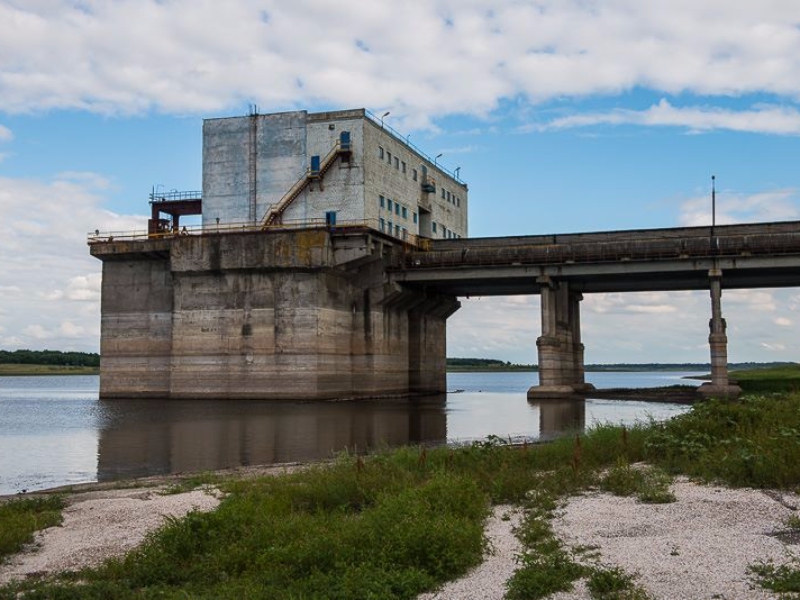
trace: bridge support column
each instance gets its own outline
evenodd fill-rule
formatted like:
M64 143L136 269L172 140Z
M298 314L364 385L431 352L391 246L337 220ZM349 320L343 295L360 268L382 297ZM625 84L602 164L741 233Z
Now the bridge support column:
M721 280L722 274L720 269L714 268L709 272L710 282L710 291L712 310L712 317L709 322L710 333L709 339L711 366L711 382L702 384L698 390L701 395L707 398L714 397L735 398L742 392L739 386L731 384L728 377L727 356L727 346L726 323L722 316L721 303Z
M548 278L542 280L541 297L542 334L537 340L539 375L539 385L528 389L528 399L566 398L593 387L585 383L583 358L585 349L581 342L580 323L580 302L583 296L579 293L570 292L567 282L553 282Z

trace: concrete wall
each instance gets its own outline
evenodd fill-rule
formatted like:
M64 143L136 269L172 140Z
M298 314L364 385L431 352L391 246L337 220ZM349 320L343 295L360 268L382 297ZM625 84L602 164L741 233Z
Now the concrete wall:
M100 397L162 397L170 392L170 365L172 353L172 319L173 285L168 260L132 258L128 260L104 260L101 308L101 366Z
M94 246L92 252L104 262L101 397L332 399L443 392L446 388L445 359L445 320L459 305L449 296L428 295L385 285L384 266L394 247L368 234L334 237L324 229L211 236L180 236L169 240L169 255L143 261L134 254L119 256L113 243ZM149 242L140 242L142 256L147 255Z

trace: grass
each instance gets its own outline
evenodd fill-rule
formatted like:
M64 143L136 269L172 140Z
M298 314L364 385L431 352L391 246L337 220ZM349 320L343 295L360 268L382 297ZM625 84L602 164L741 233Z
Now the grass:
M99 368L94 367L56 365L11 364L4 363L0 365L0 376L30 376L53 375L95 375L99 373Z
M17 499L0 504L0 563L9 556L21 550L24 545L33 541L33 533L38 530L61 523L61 510L64 505L63 498L54 496L45 498Z
M786 365L778 367L737 371L731 371L729 375L731 379L736 381L746 394L767 394L800 391L800 365Z
M648 598L636 582L636 575L600 565L592 549L566 547L553 533L550 520L567 497L598 487L615 494L632 495L642 502L669 502L671 476L678 473L728 485L796 489L800 483L800 393L750 397L734 402L709 401L670 421L629 428L601 425L582 435L565 436L549 444L509 446L496 437L464 447L432 448L409 447L365 457L344 454L331 464L314 466L297 473L247 480L227 480L205 473L168 490L170 494L213 483L227 494L217 510L171 520L134 552L96 568L48 580L23 582L0 588L0 598L22 596L31 598L174 597L221 598L260 597L296 599L327 598L412 598L462 574L480 562L487 547L482 527L492 505L509 503L524 506L525 517L517 532L524 545L517 571L507 584L508 599L544 598L555 592L571 589L577 579L584 579L592 598ZM763 587L794 593L800 572L791 566L753 565L752 578Z

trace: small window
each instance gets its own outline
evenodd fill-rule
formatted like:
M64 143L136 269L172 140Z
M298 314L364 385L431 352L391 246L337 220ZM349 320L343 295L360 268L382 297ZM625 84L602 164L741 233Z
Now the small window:
M395 225L395 235L398 237L400 237L400 230L401 230L399 225Z
M407 169L405 161L404 160L401 164L401 169L402 173L406 174Z
M401 208L398 202L395 202L395 214L399 216L400 214L400 208Z
M449 203L451 200L451 195L449 191L447 191L446 194L447 198L446 198Z
M413 181L417 181L418 179L418 174L416 169L412 169L412 177Z
M392 153L387 151L387 160L390 165L391 165L392 161Z
M432 222L432 232L435 233L437 232L437 226L436 222Z
M385 206L385 200L384 196L380 195L380 208L384 208Z
M379 146L379 158L382 159L384 158L384 148Z
M407 219L407 209L404 205L402 208L402 217L405 219Z
M393 225L392 221L388 221L387 226L387 233L391 235L393 230Z
M418 216L416 212L413 212L413 223L416 224L417 224L418 220Z
M393 208L393 204L391 199L387 199L387 207L390 214Z
M331 227L336 225L336 217L337 215L336 211L327 211L325 214L326 226Z
M456 199L456 203L457 207L460 207L460 199L458 196Z
M445 190L443 187L441 190L441 198L444 199L445 197Z
M399 160L396 156L394 159L394 165L396 169L399 169Z
M381 233L382 232L385 230L385 220L384 218L380 218L379 221L379 225Z
M444 225L442 228L442 236L443 238L447 238L448 236L448 231L446 227Z

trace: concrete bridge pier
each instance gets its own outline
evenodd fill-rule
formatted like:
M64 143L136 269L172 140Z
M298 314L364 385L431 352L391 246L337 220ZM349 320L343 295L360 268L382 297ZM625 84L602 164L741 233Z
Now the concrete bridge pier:
M537 339L539 374L539 385L531 387L528 392L528 399L533 400L569 397L594 388L585 382L584 367L584 346L581 342L580 319L580 303L583 294L570 291L567 282L554 282L548 276L537 281L541 284L541 303L542 335Z
M698 390L701 395L707 398L715 397L728 398L737 398L741 392L741 388L735 384L731 384L728 378L726 320L722 317L721 302L721 285L722 271L716 267L709 271L711 304L712 308L712 317L709 322L710 333L709 338L711 370L711 382L702 384Z

